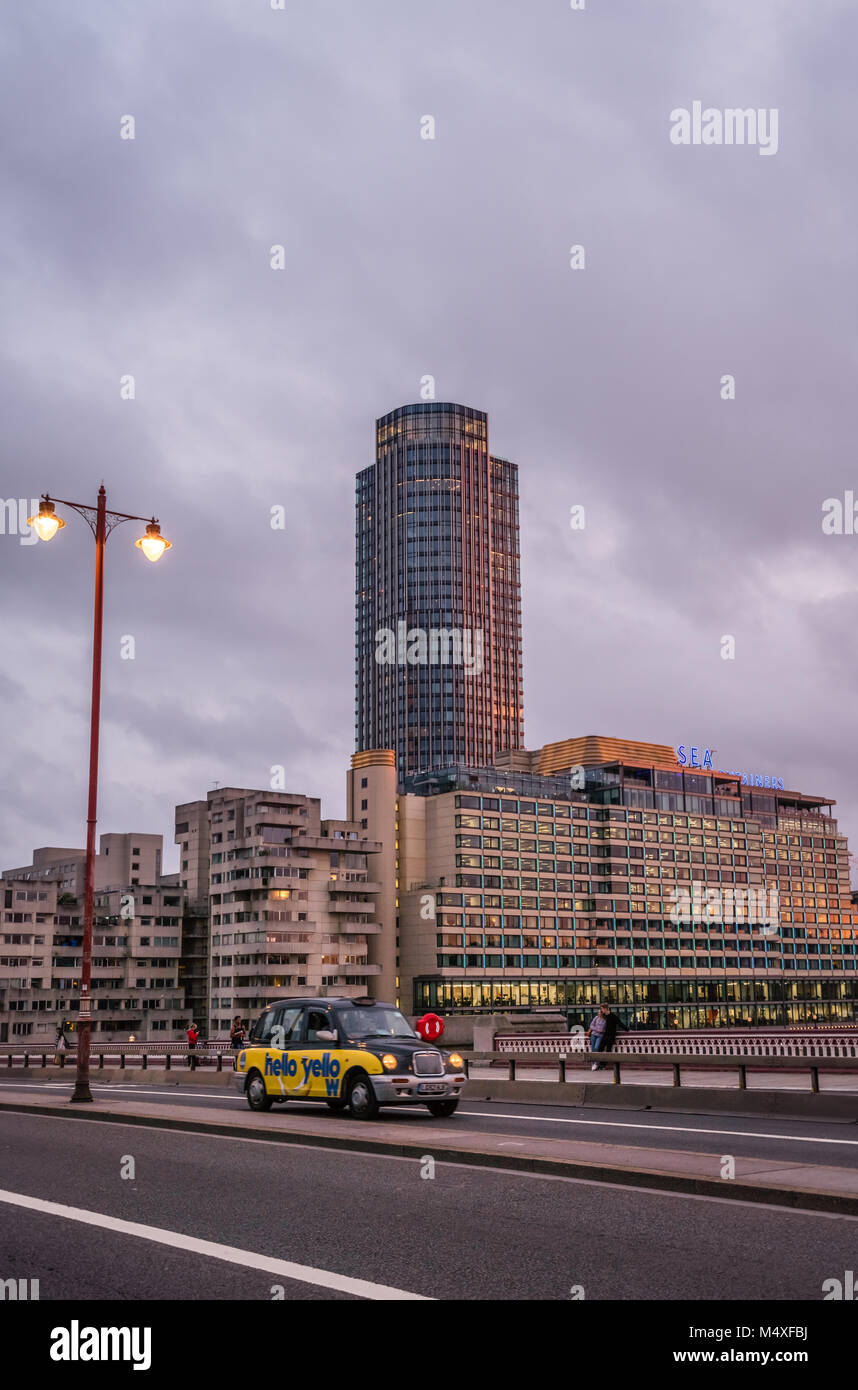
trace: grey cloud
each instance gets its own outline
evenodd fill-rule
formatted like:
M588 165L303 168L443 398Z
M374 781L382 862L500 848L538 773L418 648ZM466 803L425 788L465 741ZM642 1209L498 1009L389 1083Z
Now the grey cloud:
M848 3L781 4L593 3L580 15L551 0L317 1L278 12L225 0L55 5L34 0L7 17L0 100L6 143L0 360L0 492L92 498L102 477L118 510L157 512L176 547L159 567L145 566L123 526L108 545L102 828L171 828L172 803L285 760L290 781L339 814L353 733L353 474L372 459L374 416L417 396L420 376L436 375L438 395L488 410L493 449L521 464L527 744L598 730L672 742L699 736L734 766L775 766L794 785L837 797L844 826L858 833L849 743L854 702L852 538L821 535L821 500L858 484L853 463L855 225L852 70L856 20ZM83 837L92 541L76 517L52 547L22 547L0 536L0 636L13 689L4 689L2 863L24 862L33 844ZM678 149L668 143L669 110L695 100L779 107L781 146L775 159L740 149ZM816 563L830 576L830 596L812 602L784 578ZM568 508L587 505L588 531L570 536ZM42 751L56 734L63 742L60 780ZM24 659L21 618L40 640L39 659ZM737 376L737 401L721 402L717 384L727 371ZM737 661L719 660L720 633L736 633ZM587 271L569 270L569 245L586 245ZM136 635L136 661L117 660L121 634ZM135 373L137 400L119 401L121 373ZM136 115L137 140L119 141L119 116ZM422 114L437 117L437 141L418 139ZM286 532L270 531L271 505L287 507ZM286 270L269 270L269 247L286 246Z

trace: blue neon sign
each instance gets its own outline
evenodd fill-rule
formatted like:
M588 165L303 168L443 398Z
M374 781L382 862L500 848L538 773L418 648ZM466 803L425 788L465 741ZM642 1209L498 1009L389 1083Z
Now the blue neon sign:
M679 745L676 750L678 763L683 767L696 768L703 770L714 770L711 749L694 746ZM723 770L722 775L741 779L741 785L759 789L785 790L784 780L774 776L730 770Z
M776 790L785 790L785 785L783 779L767 775L744 773L737 771L730 771L723 774L741 778L741 786L746 786Z
M693 745L688 751L685 745L680 745L677 749L677 758L680 765L711 770L713 767L711 750L707 748L702 749ZM702 750L703 756L702 761L698 759L698 755ZM685 756L687 750L691 757Z

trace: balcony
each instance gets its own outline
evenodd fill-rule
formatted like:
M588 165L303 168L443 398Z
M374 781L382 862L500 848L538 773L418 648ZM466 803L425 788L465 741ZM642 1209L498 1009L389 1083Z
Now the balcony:
M309 849L318 849L351 853L376 853L382 851L382 842L360 839L349 840L330 837L303 835L293 841L293 847Z
M220 871L221 877L218 886L225 892L243 893L247 894L258 889L260 880L264 886L273 875L273 867L267 864L251 864L245 869L236 870L224 868Z
M259 924L237 923L216 928L214 930L233 937L233 943L214 947L216 951L242 949L259 944L279 945L288 940L290 935L312 933L319 930L319 924L314 921L299 921L294 917L281 920L264 913L264 920ZM239 928L253 926L256 930L244 931Z
M246 829L245 834L246 839L254 838L253 833L246 827L259 825L280 828L286 826L295 828L308 826L308 817L307 813L294 808L284 807L269 807L263 812L255 812L245 816Z
M230 996L234 1001L243 1000L247 1001L260 999L269 1000L278 996L278 991L283 992L284 997L299 996L315 996L318 992L316 988L297 984L297 974L291 980L289 984L274 984L270 981L264 979L255 985L246 985L233 987L229 990L223 992L224 997Z
M328 910L333 913L342 913L354 916L363 912L370 914L375 913L377 906L375 902L370 899L365 902L357 901L344 902L330 901L328 904Z
M31 999L35 1001L49 1000L63 992L49 988L33 988L26 986L14 985L7 981L0 981L0 1000L10 1000Z
M344 922L338 922L338 929L341 935L360 934L379 934L383 931L382 924L375 922L346 921Z
M222 973L233 974L244 969L269 968L275 971L278 967L277 962L270 961L267 957L277 955L290 956L303 956L321 951L321 942L296 942L280 943L279 949L269 945L268 949L255 952L242 951L239 956L233 955L233 966L221 965L219 956L214 958L214 968Z
M237 987L246 987L250 984L257 983L268 983L272 977L289 976L298 972L305 973L308 968L308 961L303 956L301 959L277 964L266 964L262 962L242 966L234 969L231 977ZM212 985L213 989L229 990L229 985ZM316 952L317 960L320 952Z

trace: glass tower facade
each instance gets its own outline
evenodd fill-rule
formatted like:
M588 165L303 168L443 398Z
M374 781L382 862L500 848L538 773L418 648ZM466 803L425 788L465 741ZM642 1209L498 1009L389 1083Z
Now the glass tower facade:
M500 749L520 749L523 736L520 575L517 465L490 455L486 413L469 407L433 401L399 408L377 420L376 461L358 474L356 490L356 750L395 749L399 777L455 764L484 767Z

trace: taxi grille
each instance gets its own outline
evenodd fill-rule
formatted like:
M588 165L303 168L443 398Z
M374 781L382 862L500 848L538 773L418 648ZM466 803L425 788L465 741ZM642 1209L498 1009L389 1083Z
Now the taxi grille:
M442 1056L437 1052L416 1052L413 1058L414 1074L424 1076L439 1076L444 1074L444 1066Z

